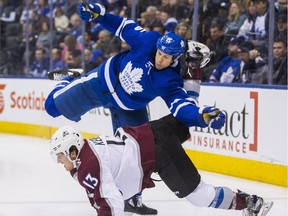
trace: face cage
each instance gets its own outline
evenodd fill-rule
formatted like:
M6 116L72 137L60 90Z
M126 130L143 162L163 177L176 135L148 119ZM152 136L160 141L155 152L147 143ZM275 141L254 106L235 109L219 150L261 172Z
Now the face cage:
M203 57L199 57L195 58L190 56L187 56L186 59L186 61L188 65L189 66L193 68L200 68L202 60L203 60Z

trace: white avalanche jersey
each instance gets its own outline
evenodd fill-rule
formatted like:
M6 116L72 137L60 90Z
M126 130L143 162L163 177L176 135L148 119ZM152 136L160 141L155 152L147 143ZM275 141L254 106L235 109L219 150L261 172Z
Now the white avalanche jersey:
M154 169L155 157L155 145L153 141L151 147L146 145L145 148L147 148L144 153L140 153L141 148L138 142L129 134L125 132L123 128L120 128L116 133L116 137L101 136L87 140L82 148L76 161L76 168L71 171L71 175L86 189L91 204L97 211L99 216L117 216L123 215L124 209L124 200L128 199L146 187L150 187L154 186L151 180L150 185L145 184L146 180L142 179L150 179L150 176ZM146 154L151 155L149 161L150 163L152 155L153 166L149 167L148 175L146 175L146 163L142 161ZM149 136L153 139L149 134L152 134L150 127L146 125L149 140ZM143 158L141 160L141 155L142 154Z

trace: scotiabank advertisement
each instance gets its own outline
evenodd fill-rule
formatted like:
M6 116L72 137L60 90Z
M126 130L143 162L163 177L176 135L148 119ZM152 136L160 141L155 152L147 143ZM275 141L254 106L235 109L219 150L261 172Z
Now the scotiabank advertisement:
M216 130L209 128L191 128L191 139L184 144L185 148L188 149L241 158L249 159L283 165L287 165L287 133L288 129L287 124L287 90L237 87L211 86L202 86L199 103L200 106L207 105L213 105L220 108L226 115L226 125L220 130ZM46 114L44 107L44 102L49 93L58 82L48 80L26 79L0 79L0 133L2 127L5 127L5 122L11 122L41 125L52 127L58 127L69 124L76 125L81 131L96 134L112 134L112 127L109 110L102 108L96 108L85 114L79 122L73 122L62 117L53 118ZM157 119L169 113L165 104L159 97L149 104L151 119Z

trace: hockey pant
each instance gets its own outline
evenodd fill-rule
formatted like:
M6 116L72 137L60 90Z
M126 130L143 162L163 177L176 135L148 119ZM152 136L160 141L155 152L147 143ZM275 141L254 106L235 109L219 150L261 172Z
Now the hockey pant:
M237 205L242 208L245 207L245 201L236 198L236 193L226 187L216 187L207 184L202 181L197 169L184 150L182 144L190 135L188 128L177 121L172 115L169 115L157 121L149 123L154 133L156 144L156 170L161 178L173 193L180 198L185 198L192 204L199 207L209 207L225 209L236 209L236 201L237 199Z

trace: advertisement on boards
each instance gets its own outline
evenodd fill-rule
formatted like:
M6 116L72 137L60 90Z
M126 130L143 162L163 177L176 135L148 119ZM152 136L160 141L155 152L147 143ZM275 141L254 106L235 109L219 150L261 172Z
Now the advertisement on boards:
M287 90L271 89L243 88L237 87L201 86L201 95L199 99L199 106L215 106L225 113L226 117L226 125L220 130L215 130L208 127L206 128L193 127L190 129L191 135L191 139L184 144L185 148L188 149L235 157L244 158L283 165L287 165ZM161 98L157 98L150 106L150 110L151 116L155 119L170 112Z

